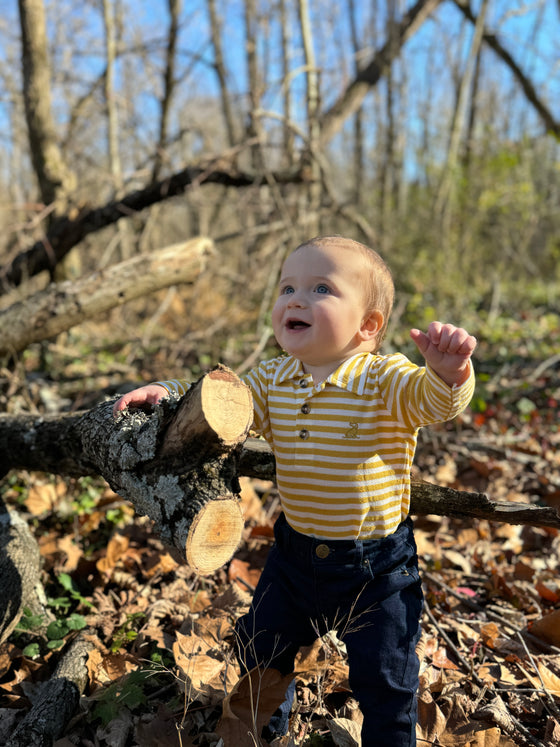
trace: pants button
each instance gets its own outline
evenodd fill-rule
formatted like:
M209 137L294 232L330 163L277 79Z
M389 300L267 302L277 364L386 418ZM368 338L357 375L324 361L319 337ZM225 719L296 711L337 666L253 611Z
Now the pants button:
M329 555L330 551L329 547L325 544L320 544L316 547L315 552L318 557L322 559L326 558Z

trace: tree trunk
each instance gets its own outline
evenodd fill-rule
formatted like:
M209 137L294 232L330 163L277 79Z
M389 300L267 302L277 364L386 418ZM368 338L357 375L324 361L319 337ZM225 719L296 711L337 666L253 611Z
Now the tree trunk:
M0 416L0 462L5 469L21 467L65 474L101 474L115 491L134 504L136 512L151 517L164 541L175 548L197 572L204 574L216 570L231 558L241 539L243 519L238 498L237 464L240 451L253 419L252 400L249 389L227 368L219 366L199 380L182 399L172 395L148 414L141 410L127 411L115 418L112 411L113 401L105 402L80 415L68 415L55 418L26 416L18 417Z
M60 214L67 212L66 201L74 187L75 180L64 162L62 154L58 146L51 106L50 65L48 57L45 14L43 0L18 0L21 31L23 72L23 86L26 118L32 163L39 185L42 200L47 205L56 202L56 212Z
M59 663L52 677L41 685L38 693L34 699L32 707L15 729L5 747L51 747L55 739L61 736L68 723L76 711L79 701L88 681L87 656L94 647L93 639L82 633L69 648Z
M208 238L201 237L162 249L149 255L140 255L79 280L51 284L47 288L0 312L0 325L3 331L0 340L0 355L12 354L24 350L32 343L49 339L85 320L135 299L171 285L194 282L204 268L208 255L213 252L213 242Z
M163 93L160 106L159 131L152 174L152 181L156 180L159 176L161 168L165 161L165 155L167 144L170 114L176 82L175 77L177 44L178 40L180 23L179 19L181 0L168 0L168 7L170 19L165 60L165 70L163 78Z
M158 508L152 507L150 513L144 509L152 503L154 490L146 485L147 481L168 478L170 483L180 478L184 483L184 466L189 464L188 456L194 445L185 443L183 455L163 458L157 446L163 438L157 434L169 430L168 438L180 444L185 426L170 425L168 409L177 407L174 399L172 404L161 403L150 416L140 411L127 415L122 422L113 420L111 414L112 402L102 404L87 412L68 415L0 415L0 464L6 471L19 468L72 476L103 475L116 491L132 502L140 513L158 514ZM424 482L413 482L411 490L411 513L478 518L515 524L560 528L560 516L554 508L508 502L493 501L485 494L461 491ZM237 455L235 467L238 475L271 480L275 479L275 459L267 443L257 439L248 439ZM103 453L96 453L97 442L104 439L111 442L101 446ZM149 448L136 450L135 441L148 444ZM166 527L164 520L163 532L168 538L172 533L172 527ZM198 463L204 465L204 454L200 454ZM223 399L234 406L234 412L238 411L239 405ZM230 432L221 425L218 429L223 433ZM236 485L235 479L229 474L230 484ZM193 448L200 449L203 444L199 441ZM230 372L234 382L239 380ZM119 453L105 455L112 450ZM227 385L222 391L229 392Z
M41 561L39 548L25 521L17 513L7 510L0 500L0 587L3 591L0 595L0 643L5 642L16 626L25 608L29 609L32 615L41 616L45 621L44 628L53 619L47 607L41 583L40 574Z
M221 35L221 26L222 20L216 8L216 0L207 0L208 11L210 23L210 28L214 59L214 66L219 85L220 90L222 114L227 135L227 143L230 148L234 146L236 141L236 133L235 122L231 102L230 93L228 89L227 75L227 71L224 59Z

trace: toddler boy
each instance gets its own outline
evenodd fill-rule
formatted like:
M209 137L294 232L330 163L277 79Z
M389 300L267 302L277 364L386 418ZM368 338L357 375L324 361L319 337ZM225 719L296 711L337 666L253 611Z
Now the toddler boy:
M363 713L362 747L410 747L415 744L418 661L415 650L420 630L422 596L412 524L409 517L410 473L419 427L455 418L468 404L475 388L471 360L477 341L462 328L434 321L425 333L415 329L409 333L426 361L425 367L417 367L401 354L381 355L376 353L385 333L394 298L393 280L386 264L376 252L351 239L333 236L311 239L294 250L285 260L272 316L274 335L287 354L262 363L242 377L253 393L255 429L268 441L276 457L277 481L283 512L275 524L275 539L249 610L236 625L237 653L241 668L272 667L284 674L292 673L296 651L333 628L347 647L350 685ZM115 404L115 413L129 405L155 403L172 391L184 393L189 384L182 381L166 381L142 387L121 397ZM267 727L267 738L286 733L295 682L291 683L284 703Z

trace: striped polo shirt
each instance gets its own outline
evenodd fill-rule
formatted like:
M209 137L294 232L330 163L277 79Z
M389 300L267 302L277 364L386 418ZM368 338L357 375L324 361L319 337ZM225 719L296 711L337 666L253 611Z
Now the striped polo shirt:
M325 539L374 539L390 535L408 515L410 503L410 475L419 427L452 419L468 405L474 391L474 374L461 386L448 387L429 367L418 367L401 354L381 355L360 352L343 363L323 382L314 385L312 377L304 372L301 362L292 356L283 356L261 363L242 378L252 391L254 406L254 427L269 443L275 455L277 482L283 509L290 525L302 534ZM183 380L159 382L171 391L183 394L189 386Z

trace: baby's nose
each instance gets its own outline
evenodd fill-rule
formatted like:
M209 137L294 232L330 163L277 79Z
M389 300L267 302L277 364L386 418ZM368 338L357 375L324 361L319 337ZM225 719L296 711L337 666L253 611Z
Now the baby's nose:
M288 304L289 307L302 307L305 303L304 298L304 294L299 291L294 291L294 293L290 294Z

